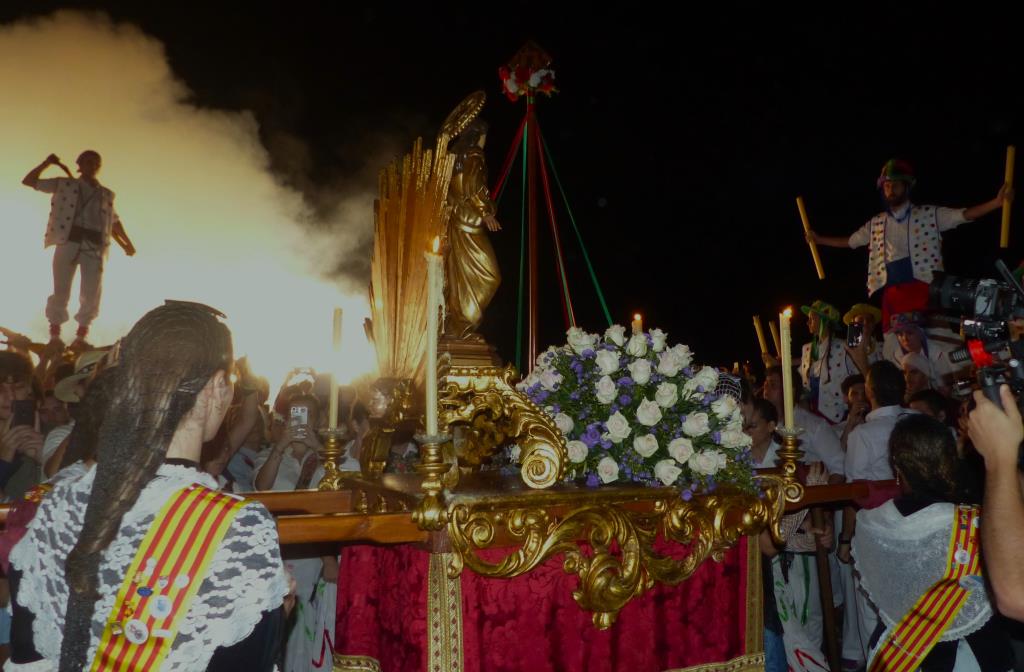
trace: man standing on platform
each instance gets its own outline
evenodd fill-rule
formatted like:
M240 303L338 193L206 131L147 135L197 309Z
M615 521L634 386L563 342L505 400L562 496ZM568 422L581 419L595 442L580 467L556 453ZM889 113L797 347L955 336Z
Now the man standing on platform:
M23 178L23 184L42 192L52 194L51 207L44 243L46 247L56 246L53 261L54 289L46 304L46 316L49 322L51 341L59 341L62 325L69 320L68 307L72 281L77 268L81 272L80 305L75 318L79 325L73 347L84 349L90 325L98 315L101 297L103 267L111 239L118 243L129 257L135 255L135 249L113 207L114 193L100 184L97 178L102 162L98 152L86 149L77 159L80 178L65 177L41 179L42 172L51 165L61 165L58 157L52 154Z
M966 222L972 221L1002 207L1003 203L1012 200L1012 189L1004 184L994 199L963 209L958 209L928 205L919 206L911 203L910 192L915 183L913 168L905 161L893 158L884 165L876 183L886 208L848 237L824 236L808 230L807 238L820 245L843 248L869 247L867 286L869 296L882 289L882 324L887 341L895 341L889 332L891 316L900 313L926 310L928 306L928 287L934 272L943 270L941 243L942 234Z

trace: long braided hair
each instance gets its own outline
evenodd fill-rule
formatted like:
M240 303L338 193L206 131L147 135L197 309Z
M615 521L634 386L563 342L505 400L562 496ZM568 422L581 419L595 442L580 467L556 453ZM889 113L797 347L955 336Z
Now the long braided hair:
M231 332L217 319L219 312L200 304L170 301L143 316L119 345L117 361L100 375L99 385L103 395L100 426L96 438L96 473L79 538L67 559L65 573L70 588L59 669L63 672L79 671L86 666L92 619L98 597L97 586L102 553L117 535L124 514L133 507L142 489L153 479L183 418L193 409L198 394L217 371L228 371L232 361Z

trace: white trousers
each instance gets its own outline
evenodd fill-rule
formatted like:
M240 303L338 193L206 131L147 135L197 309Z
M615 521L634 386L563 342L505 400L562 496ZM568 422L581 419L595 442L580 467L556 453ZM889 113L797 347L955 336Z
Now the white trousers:
M56 246L53 259L53 273L54 283L53 294L48 298L45 313L50 325L61 325L69 320L68 307L72 283L76 269L80 269L80 283L79 310L75 317L76 322L82 327L87 327L98 317L102 291L102 278L104 262L104 252L90 245L70 242Z

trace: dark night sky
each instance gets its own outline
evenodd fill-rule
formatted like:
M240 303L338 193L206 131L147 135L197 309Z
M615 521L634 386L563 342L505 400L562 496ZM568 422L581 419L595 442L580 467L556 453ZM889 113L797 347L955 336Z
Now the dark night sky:
M965 206L994 197L1002 178L1005 145L1021 141L1024 100L1019 32L1012 21L992 10L949 12L872 4L872 13L836 16L718 7L710 18L672 10L633 12L573 4L571 12L552 3L483 3L442 11L440 3L419 3L405 10L394 2L357 10L352 3L286 3L188 7L178 3L64 3L7 1L0 5L0 21L68 7L105 10L116 20L132 21L165 43L172 67L206 107L254 110L270 151L295 138L312 148L308 163L298 169L275 152L283 177L305 189L343 188L367 176L367 149L398 141L403 148L419 134L431 136L450 108L469 91L486 89L490 171L496 173L524 108L501 97L496 71L530 37L553 55L560 93L541 103L538 111L615 318L622 324L637 310L708 360L724 363L756 356L750 314L772 315L784 301L799 305L821 296L844 308L864 296L865 251L824 250L827 281L818 283L801 231L793 197L804 194L814 226L824 234L848 234L880 209L873 182L884 160L896 154L914 162L919 178L916 201ZM518 241L518 184L513 184L499 213L507 229L495 238L506 280L485 322L485 331L508 358L513 352ZM947 269L962 276L990 275L997 252L998 213L945 236ZM569 230L563 233L578 319L591 330L603 330L601 312ZM553 262L542 258L541 271L550 288L542 297L542 347L561 340L562 321ZM1015 266L1024 245L1021 232L1006 260Z

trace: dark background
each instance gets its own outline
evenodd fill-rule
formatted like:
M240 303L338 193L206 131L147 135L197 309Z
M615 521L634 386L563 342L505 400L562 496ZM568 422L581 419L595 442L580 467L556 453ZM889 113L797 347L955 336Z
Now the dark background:
M0 4L3 22L51 12L59 7L102 10L118 21L132 21L164 43L173 69L195 93L196 105L254 111L281 178L309 194L366 188L382 159L367 148L405 148L418 135L432 136L451 107L473 89L487 90L488 156L493 180L525 108L502 97L496 70L529 38L552 54L560 93L539 102L540 119L616 322L627 324L635 311L694 349L703 360L724 363L757 356L750 316L759 311L767 320L781 305L825 298L843 309L864 297L865 251L823 250L827 281L817 281L793 199L803 193L814 228L828 235L848 235L881 208L873 182L886 158L909 158L919 174L915 201L965 207L994 197L1002 180L1006 144L1020 144L1024 107L1019 26L990 9L947 10L879 3L862 13L787 12L718 4L710 16L698 16L688 5L641 3L611 9L575 3L390 4L359 8L350 3L214 4L8 1ZM483 331L510 360L513 356L519 236L519 183L513 180L500 206L505 231L494 238L506 280L487 316ZM974 277L994 274L999 214L945 235L947 270ZM574 304L580 325L601 332L605 322L564 211L560 214ZM562 341L563 326L553 257L542 254L541 348ZM1013 267L1021 256L1024 233L1018 226L1005 259ZM551 247L544 219L540 247ZM289 143L306 148L298 160Z

